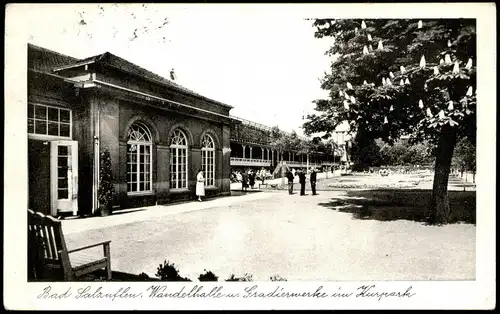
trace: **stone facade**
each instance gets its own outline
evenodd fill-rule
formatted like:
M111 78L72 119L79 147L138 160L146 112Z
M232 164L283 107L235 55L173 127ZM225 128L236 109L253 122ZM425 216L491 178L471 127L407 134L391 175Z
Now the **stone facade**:
M55 151L50 151L51 141L63 145L67 142L77 142L78 172L72 172L73 191L77 194L78 214L90 214L97 210L96 196L99 174L99 153L106 149L110 151L116 196L113 208L127 208L167 203L174 200L194 198L197 171L202 167L202 155L206 157L208 153L202 153L202 139L209 137L213 142L213 159L205 159L207 167L213 166L214 177L213 184L206 189L207 196L226 195L230 193L229 169L230 165L230 106L206 98L108 53L81 61L39 47L28 45L28 105L41 112L47 106L71 110L71 136L43 135L43 115L33 118L40 129L29 131L29 169L30 176L29 207L44 213L59 214L52 198L58 193L53 189L65 190L67 183L51 186L51 176L58 176L48 163ZM176 166L178 178L171 176L171 137L178 129L186 138L186 162ZM148 154L137 152L137 162L127 158L135 158L135 147L144 147L140 144L136 146L130 142L130 130L137 125L144 127L151 138L146 143ZM186 187L171 189L171 182L179 179L184 172ZM133 180L139 181L137 185L141 191L129 191L136 186Z
M99 180L99 155L105 150L110 152L115 191L114 209L122 209L160 204L195 198L196 173L203 167L207 177L206 196L230 195L230 176L232 170L259 169L267 168L272 171L282 159L292 167L321 166L329 157L321 151L307 155L296 152L279 152L273 149L270 139L270 127L230 116L231 106L207 98L112 54L106 53L85 59L78 59L28 44L28 130L29 208L51 215L73 214L87 215L95 213L99 205L97 199ZM173 138L179 139L179 134L184 139L182 146L172 142Z

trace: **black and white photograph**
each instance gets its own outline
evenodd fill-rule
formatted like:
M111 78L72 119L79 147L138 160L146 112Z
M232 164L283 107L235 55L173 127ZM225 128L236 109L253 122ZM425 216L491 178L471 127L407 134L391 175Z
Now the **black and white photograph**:
M181 309L189 308L244 309L388 308L487 309L495 308L495 266L496 20L494 3L362 4L177 4L139 3L69 4L10 4L6 6L5 138L4 287L10 285L8 309Z

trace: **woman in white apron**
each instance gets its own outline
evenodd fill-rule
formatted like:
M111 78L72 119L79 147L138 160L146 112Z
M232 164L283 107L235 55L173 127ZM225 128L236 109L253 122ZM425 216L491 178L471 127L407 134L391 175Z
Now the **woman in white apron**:
M196 194L198 197L198 201L202 202L201 197L201 196L205 196L205 192L204 181L203 172L201 169L198 171L197 178L196 190Z

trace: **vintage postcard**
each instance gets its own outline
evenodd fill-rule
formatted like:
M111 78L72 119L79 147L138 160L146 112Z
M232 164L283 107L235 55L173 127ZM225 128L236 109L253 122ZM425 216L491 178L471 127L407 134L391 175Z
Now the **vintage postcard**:
M5 54L4 305L7 309L462 309L493 309L496 304L495 242L496 44L495 3L357 4L106 4L10 4L6 6Z

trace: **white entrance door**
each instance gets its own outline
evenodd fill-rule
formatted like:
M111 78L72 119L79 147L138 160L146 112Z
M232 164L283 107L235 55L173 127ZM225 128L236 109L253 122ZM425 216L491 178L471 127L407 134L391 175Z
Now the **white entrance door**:
M78 141L53 141L49 143L51 148L50 154L51 158L51 215L56 216L60 213L71 213L76 216L78 208L78 203L77 199L78 195Z

